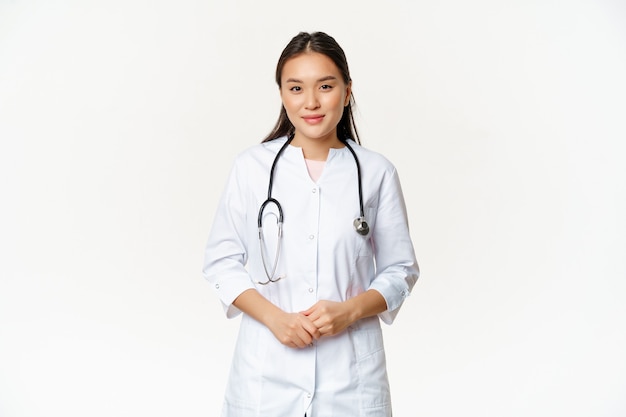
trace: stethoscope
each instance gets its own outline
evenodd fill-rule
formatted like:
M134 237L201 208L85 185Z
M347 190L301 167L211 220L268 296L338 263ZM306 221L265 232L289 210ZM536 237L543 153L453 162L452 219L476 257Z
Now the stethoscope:
M274 278L276 271L281 251L283 216L282 206L272 195L274 172L277 162L283 152L293 140L294 135L292 133L288 138L284 145L280 148L274 159L270 172L268 191L268 198L261 204L258 215L258 227L261 256L264 268L267 278L266 282L257 281L258 284L265 285L279 281L283 276ZM278 233L277 247L275 258L270 271L266 260L267 256L265 250L262 221L265 208L270 204L275 205L278 211L277 221ZM365 237L370 231L369 226L365 219L363 204L361 172L358 157L347 141L343 141L344 145L349 149L355 161L357 170L360 216L353 221L353 225L357 233Z

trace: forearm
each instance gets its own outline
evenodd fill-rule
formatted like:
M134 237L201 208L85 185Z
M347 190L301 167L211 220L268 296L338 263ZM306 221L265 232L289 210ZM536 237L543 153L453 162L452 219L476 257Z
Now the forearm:
M240 294L233 302L233 305L246 314L267 326L269 323L272 317L282 312L280 308L276 306L264 297L255 289L248 289Z
M233 301L233 305L251 317L255 319L267 327L274 335L279 342L287 346L301 348L310 344L312 340L320 338L320 332L307 317L300 313L287 313L276 306L264 297L255 289L250 289L243 292Z
M371 289L345 301L346 306L351 313L351 321L354 322L367 317L374 316L387 310L387 305L385 300L381 293Z
M319 331L320 335L331 336L340 333L353 323L364 318L376 315L387 310L387 305L383 296L377 290L369 290L343 302L339 302L326 300L321 300L317 302L307 310L302 313L308 317Z

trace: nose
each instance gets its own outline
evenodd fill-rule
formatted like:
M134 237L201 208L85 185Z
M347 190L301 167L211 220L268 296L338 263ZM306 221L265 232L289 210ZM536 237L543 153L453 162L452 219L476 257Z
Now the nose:
M312 90L307 93L305 100L305 108L308 110L316 109L320 106L316 91Z

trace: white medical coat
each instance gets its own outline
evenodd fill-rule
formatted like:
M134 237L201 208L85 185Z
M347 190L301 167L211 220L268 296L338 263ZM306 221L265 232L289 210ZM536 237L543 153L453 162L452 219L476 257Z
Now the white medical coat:
M267 197L270 168L279 149L285 143L286 137L254 146L237 156L218 207L206 248L203 275L215 289L229 319L241 313L231 302L246 289L255 288L270 301L286 312L301 312L320 300L344 301L369 289L379 291L386 301L388 310L376 316L357 321L341 334L321 338L306 348L299 349L283 346L265 326L243 314L221 415L231 417L303 417L306 411L308 417L391 417L391 404L380 320L390 325L418 278L419 272L409 232L405 205L397 173L393 165L381 155L349 141L358 156L361 166L365 215L370 227L370 235L362 236L355 232L352 221L360 215L356 163L348 148L331 149L321 176L316 183L309 177L301 148L288 145L276 164L272 195L281 203L284 215L283 239L276 274L285 278L267 285L257 284L267 280L261 257L257 220L259 208ZM269 204L262 219L268 267L274 262L277 239L277 209Z

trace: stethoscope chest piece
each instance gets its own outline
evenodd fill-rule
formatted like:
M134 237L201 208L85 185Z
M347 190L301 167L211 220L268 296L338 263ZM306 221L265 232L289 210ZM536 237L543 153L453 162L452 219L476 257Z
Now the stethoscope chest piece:
M357 217L353 222L354 227L357 233L363 236L369 235L368 234L370 230L369 226L364 217Z

